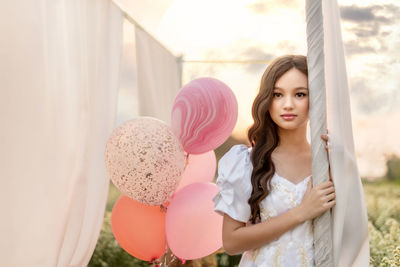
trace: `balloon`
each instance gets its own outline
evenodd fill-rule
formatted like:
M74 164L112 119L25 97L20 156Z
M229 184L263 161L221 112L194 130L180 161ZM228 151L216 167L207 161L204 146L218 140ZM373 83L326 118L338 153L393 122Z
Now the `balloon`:
M184 170L185 162L185 157L182 145L169 127L163 121L150 117L142 117L125 122L113 131L106 145L105 154L105 162L107 171L114 185L125 195L144 204L151 205L159 205L166 202L176 190Z
M149 261L160 258L165 252L166 237L165 230L165 220L166 212L162 210L160 206L148 206L133 200L126 196L122 195L116 202L114 205L111 216L111 224L113 235L120 246L131 255L142 260Z
M211 182L214 177L216 169L216 159L215 154L213 150L212 150L202 154L189 154L188 157L188 164L187 164L179 184L177 191L189 184L196 182Z
M185 85L180 91L176 97L173 106L171 116L171 127L176 136L179 138L183 146L184 150L190 154L200 154L214 149L221 145L230 135L236 123L238 112L238 105L234 94L228 86L219 80L212 78L198 78Z
M188 260L201 258L211 254L217 250L222 246L222 217L213 210L214 205L212 198L219 192L218 188L215 184L207 182L197 182L189 185L176 192L170 202L167 210L166 221L166 233L168 245L170 249L177 257Z

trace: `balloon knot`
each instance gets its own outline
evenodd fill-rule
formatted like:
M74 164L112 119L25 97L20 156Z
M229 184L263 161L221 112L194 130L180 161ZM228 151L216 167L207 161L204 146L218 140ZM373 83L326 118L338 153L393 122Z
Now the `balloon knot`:
M185 168L189 163L189 153L188 153L186 154L185 155Z
M160 211L163 212L167 212L167 206L164 206L164 204L161 204L160 207Z
M151 265L155 264L157 265L154 265L159 267L158 263L159 263L157 260L157 258L153 258L148 262L150 266Z
M187 263L186 262L186 260L178 257L178 258L182 263L183 264Z

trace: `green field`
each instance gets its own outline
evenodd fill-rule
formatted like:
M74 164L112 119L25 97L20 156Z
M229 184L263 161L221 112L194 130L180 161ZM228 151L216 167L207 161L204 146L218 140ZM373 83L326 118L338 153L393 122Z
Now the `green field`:
M400 184L392 182L376 182L374 183L364 183L363 186L366 197L369 223L370 243L370 252L371 256L370 260L371 266L400 266ZM100 236L95 251L89 264L90 267L99 266L108 267L149 266L148 263L136 259L121 249L113 237L110 226L110 218L112 208L120 193L111 183L109 193L106 211ZM214 255L219 266L237 266L240 256L231 257L223 253ZM210 263L200 263L194 264L188 261L187 266L210 266Z
M370 242L370 253L371 255L370 262L372 266L400 266L400 185L393 183L382 182L384 183L374 183L364 184L364 189L366 197L369 224Z

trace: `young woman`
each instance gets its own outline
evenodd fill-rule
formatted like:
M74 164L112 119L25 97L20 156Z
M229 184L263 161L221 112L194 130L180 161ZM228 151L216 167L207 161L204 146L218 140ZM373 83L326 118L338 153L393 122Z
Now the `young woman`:
M306 138L309 106L308 77L306 56L298 55L287 55L275 59L267 68L262 77L259 92L254 101L252 108L254 123L248 131L248 139L252 146L234 145L219 161L217 182L220 192L214 197L215 211L223 215L223 246L226 252L231 255L243 253L239 267L258 266L282 266L286 267L305 266L315 266L313 252L313 230L312 219L335 206L335 189L331 180L312 187L311 166L311 148ZM321 138L328 143L328 135L322 134Z

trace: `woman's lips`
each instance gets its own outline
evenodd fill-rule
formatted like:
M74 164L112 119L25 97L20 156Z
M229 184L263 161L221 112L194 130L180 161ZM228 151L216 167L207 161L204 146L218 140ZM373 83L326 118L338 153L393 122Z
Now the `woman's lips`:
M289 121L294 119L296 116L297 115L281 115L282 118Z

